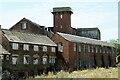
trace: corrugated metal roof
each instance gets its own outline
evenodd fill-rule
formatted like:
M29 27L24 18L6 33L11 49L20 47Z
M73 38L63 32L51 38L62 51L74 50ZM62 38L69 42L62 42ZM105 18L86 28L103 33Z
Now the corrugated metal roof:
M74 35L62 33L57 32L57 34L58 34L67 40L71 42L84 43L92 44L104 46L112 46L107 42L98 40L84 37L82 37Z
M0 54L11 54L9 52L5 50L1 44L0 45Z
M27 33L23 33L15 31L3 30L2 31L4 32L4 36L11 42L15 42L24 43L34 44L45 45L52 46L56 46L56 45L51 39L44 35L37 34Z

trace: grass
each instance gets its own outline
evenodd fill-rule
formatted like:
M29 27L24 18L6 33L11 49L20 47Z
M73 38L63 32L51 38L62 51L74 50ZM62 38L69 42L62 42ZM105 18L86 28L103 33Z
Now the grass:
M118 78L118 72L119 70L117 69L120 69L120 64L118 64L117 67L111 67L107 69L106 68L102 68L90 69L79 71L81 70L75 71L74 71L71 73L62 71L58 72L55 74L53 72L49 72L48 75L44 75L34 77L36 78ZM27 80L29 80L28 78Z

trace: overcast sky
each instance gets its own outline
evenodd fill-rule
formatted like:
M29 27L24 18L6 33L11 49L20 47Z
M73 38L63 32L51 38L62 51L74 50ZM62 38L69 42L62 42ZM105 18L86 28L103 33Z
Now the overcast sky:
M53 25L53 16L51 12L53 7L68 7L68 6L72 8L73 12L73 13L71 16L71 23L72 27L77 28L84 28L97 27L100 29L101 33L101 39L105 41L107 41L113 39L118 39L118 1L116 0L84 0L84 2L81 0L70 0L72 1L66 0L60 0L62 1L54 0L45 0L41 1L35 0L29 0L29 2L24 0L25 1L18 1L12 0L10 1L6 0L2 0L0 3L0 23L2 26L2 28L8 29L11 27L20 20L24 17L32 21L44 26L48 27L52 27Z

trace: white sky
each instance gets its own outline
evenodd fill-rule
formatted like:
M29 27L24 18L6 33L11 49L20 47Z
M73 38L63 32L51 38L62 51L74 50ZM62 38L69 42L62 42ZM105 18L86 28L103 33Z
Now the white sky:
M68 6L72 8L73 10L72 19L71 23L72 27L77 28L93 27L97 27L100 29L101 33L101 39L105 41L107 41L111 39L118 39L118 4L117 0L83 0L85 1L79 0L72 0L68 2L68 0L59 0L61 1L55 0L46 0L42 1L36 0L22 1L24 0L19 1L13 0L10 1L6 0L2 0L0 3L0 23L2 26L2 28L8 29L11 27L20 20L24 17L25 17L30 20L44 26L48 27L52 27L53 25L53 16L51 12L53 7L66 7Z

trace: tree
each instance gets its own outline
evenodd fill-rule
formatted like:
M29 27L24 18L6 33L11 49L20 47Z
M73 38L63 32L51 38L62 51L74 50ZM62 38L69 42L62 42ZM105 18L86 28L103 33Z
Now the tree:
M112 46L116 48L116 53L115 51L116 55L120 55L120 44L118 44L118 40L115 40L113 39L109 41L111 45Z

